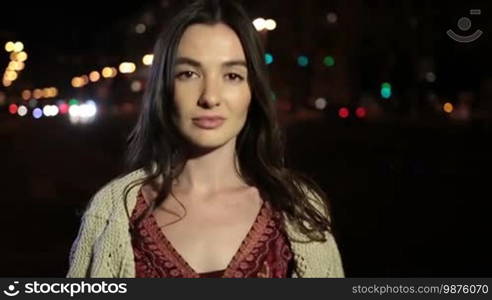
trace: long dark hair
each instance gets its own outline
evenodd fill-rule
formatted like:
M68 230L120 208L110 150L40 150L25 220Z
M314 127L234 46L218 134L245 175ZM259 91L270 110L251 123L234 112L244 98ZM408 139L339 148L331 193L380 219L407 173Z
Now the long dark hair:
M313 240L325 241L323 231L330 230L330 222L325 194L312 180L285 167L282 135L277 123L272 93L268 79L263 47L255 28L240 4L231 0L200 0L189 3L168 22L158 39L154 51L154 59L139 119L128 140L127 164L128 172L143 168L146 174L144 178L127 186L124 195L127 213L130 217L127 201L129 191L140 184L150 185L158 195L142 218L163 202L171 192L172 183L182 171L187 159L184 146L186 144L172 120L174 88L174 64L180 39L187 27L193 24L226 24L238 35L246 55L249 83L252 93L252 97L246 122L237 139L236 150L239 166L239 174L246 183L257 188L263 199L270 202L274 208L284 213L292 224ZM321 201L318 210L307 197L315 197Z

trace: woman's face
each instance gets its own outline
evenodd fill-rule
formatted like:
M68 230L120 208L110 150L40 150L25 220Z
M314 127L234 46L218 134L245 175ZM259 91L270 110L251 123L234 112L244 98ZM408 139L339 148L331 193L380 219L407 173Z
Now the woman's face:
M245 55L239 38L231 28L223 24L210 25L196 24L188 27L185 31L179 43L175 65L174 90L175 88L174 103L176 108L174 120L181 133L192 145L201 149L210 149L219 147L229 142L235 143L237 136L245 124L251 99L251 93L248 81L248 73Z

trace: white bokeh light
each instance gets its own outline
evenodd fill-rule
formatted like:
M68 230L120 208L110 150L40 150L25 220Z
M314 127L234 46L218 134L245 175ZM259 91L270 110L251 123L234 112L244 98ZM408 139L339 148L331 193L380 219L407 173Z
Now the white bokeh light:
M19 116L23 117L27 114L28 110L26 106L22 105L18 108L17 112Z
M253 21L253 24L257 31L261 31L265 29L265 25L266 21L264 18L258 18Z

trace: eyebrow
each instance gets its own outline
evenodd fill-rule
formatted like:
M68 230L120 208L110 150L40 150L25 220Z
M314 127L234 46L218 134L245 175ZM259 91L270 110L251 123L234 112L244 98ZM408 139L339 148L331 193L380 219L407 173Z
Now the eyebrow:
M178 57L176 60L176 65L186 64L190 65L194 67L201 68L201 63L191 58L187 57ZM223 67L242 66L246 68L247 68L247 66L246 61L242 60L230 60L232 61L227 61L223 63L222 64Z

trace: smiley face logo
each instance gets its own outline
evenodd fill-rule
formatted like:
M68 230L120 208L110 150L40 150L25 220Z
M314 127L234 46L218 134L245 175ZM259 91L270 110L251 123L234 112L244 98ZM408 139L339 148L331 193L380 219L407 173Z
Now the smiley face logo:
M13 296L17 296L19 294L19 290L15 290L15 285L19 283L19 281L14 281L14 284L9 285L7 290L4 290L3 293L8 296L12 297Z
M471 34L469 35L461 35L454 32L454 31L450 29L446 32L449 37L458 42L463 43L469 43L474 41L478 39L483 33L481 30L477 30ZM460 30L464 31L464 32L469 30L470 29L472 24L470 18L466 17L461 17L458 21L457 25ZM470 15L481 15L481 10L479 9L471 9L470 11Z

